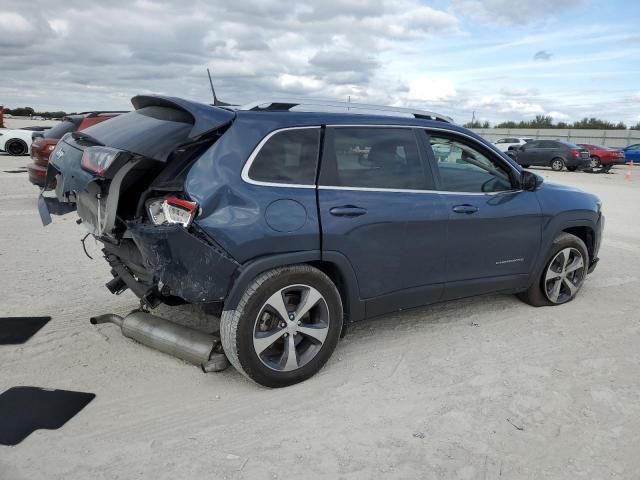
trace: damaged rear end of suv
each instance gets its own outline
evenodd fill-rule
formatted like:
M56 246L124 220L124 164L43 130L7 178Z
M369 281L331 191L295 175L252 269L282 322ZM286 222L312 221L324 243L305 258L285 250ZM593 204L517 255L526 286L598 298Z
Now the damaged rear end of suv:
M177 99L151 96L137 96L131 100L136 110L81 132L66 134L52 154L47 176L45 191L55 184L55 198L43 192L39 200L39 209L44 225L50 222L49 213L63 214L76 209L81 221L92 235L102 243L104 257L110 266L113 277L105 284L112 293L118 294L129 288L141 301L141 306L153 308L160 303L175 305L186 303L206 304L215 310L226 292L229 279L238 264L192 221L200 209L184 190L184 180L193 162L219 138L234 119L234 112Z

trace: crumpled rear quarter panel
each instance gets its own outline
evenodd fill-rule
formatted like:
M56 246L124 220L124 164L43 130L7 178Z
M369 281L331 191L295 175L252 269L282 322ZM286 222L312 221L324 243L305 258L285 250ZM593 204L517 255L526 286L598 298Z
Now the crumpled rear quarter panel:
M158 279L171 290L170 294L178 296L190 303L205 303L223 300L228 290L232 276L239 265L221 249L190 233L179 225L152 225L136 223L129 223L128 228L142 255L145 265L153 274Z

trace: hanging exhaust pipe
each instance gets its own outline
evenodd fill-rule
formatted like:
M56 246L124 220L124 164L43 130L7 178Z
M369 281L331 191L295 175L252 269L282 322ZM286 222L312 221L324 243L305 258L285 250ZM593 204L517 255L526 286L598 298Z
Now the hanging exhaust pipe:
M222 351L219 338L191 328L173 323L169 321L142 311L135 311L124 317L114 314L106 314L91 318L90 323L94 325L106 323L112 323L120 327L123 335L151 348L158 350L201 367L204 372L221 371L229 366L228 360Z

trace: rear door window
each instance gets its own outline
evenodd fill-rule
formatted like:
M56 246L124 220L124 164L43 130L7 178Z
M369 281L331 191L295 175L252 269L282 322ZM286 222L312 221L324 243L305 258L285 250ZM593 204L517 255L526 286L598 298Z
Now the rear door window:
M309 128L298 128L279 131L269 137L257 153L250 166L248 174L250 179L258 182L294 185L314 186L319 152L320 127L315 127Z
M412 128L342 127L333 127L326 130L320 185L378 189L411 190L424 190L433 189L433 179L426 176L423 162L420 156L415 133Z

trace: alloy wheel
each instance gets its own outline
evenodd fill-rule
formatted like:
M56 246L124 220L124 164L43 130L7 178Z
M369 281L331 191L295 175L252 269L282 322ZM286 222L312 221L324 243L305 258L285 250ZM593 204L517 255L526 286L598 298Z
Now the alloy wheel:
M598 167L599 166L599 162L597 158L595 157L591 157L590 160L590 168L593 169Z
M544 279L544 291L547 298L550 302L557 304L565 303L574 297L584 281L586 271L586 267L583 255L578 249L570 247L560 250L553 258L547 268Z
M552 169L556 171L559 171L563 169L563 163L561 160L555 159L557 160L553 160L551 164Z
M320 351L328 334L330 321L328 305L321 293L313 287L306 285L291 285L278 290L269 297L260 310L255 322L253 332L253 341L254 351L262 363L270 369L283 372L291 371L301 368L310 362Z

